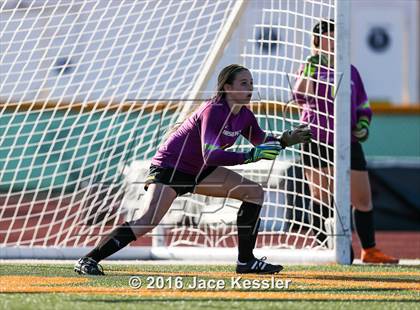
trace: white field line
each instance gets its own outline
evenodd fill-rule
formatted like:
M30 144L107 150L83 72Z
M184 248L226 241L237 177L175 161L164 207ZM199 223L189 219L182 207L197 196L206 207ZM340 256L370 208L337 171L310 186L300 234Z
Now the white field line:
M103 264L112 264L135 265L234 265L236 262L228 261L202 261L168 260L105 260L100 263ZM65 260L27 259L0 259L0 264L44 264L73 264L77 261L73 260ZM416 265L420 266L420 259L401 259L399 265ZM363 265L359 259L355 259L353 265ZM290 265L295 265L293 264L287 264Z

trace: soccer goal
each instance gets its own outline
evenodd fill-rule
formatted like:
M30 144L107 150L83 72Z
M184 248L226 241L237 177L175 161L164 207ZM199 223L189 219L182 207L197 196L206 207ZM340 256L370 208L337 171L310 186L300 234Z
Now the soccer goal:
M320 231L312 224L316 215L311 208L312 199L303 172L300 147L290 148L273 162L265 161L231 168L264 186L266 194L256 252L284 262L349 263L351 237L349 213L349 93L349 1L343 0L254 0L209 0L117 1L101 0L45 1L3 0L0 6L0 258L76 258L85 253L118 224L141 214L144 177L151 159L170 128L198 104L211 97L217 75L221 68L231 63L241 63L250 69L254 78L255 93L251 106L264 130L276 134L297 125L301 109L293 102L292 89L299 68L311 52L311 27L321 19L335 19L335 88L334 157L328 159L335 173L331 178L329 214L324 216L327 243L317 244L315 236ZM177 199L162 223L150 234L113 256L117 258L145 259L234 260L236 256L236 215L239 201L191 195ZM243 150L250 146L243 139L234 148Z

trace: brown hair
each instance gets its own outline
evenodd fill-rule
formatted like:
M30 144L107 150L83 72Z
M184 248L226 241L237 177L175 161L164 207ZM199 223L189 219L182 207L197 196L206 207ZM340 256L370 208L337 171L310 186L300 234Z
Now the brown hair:
M335 24L335 23L333 19L328 20L324 19L322 19L316 24L315 24L312 30L312 54L316 54L314 51L318 49L320 44L321 36L326 33L334 32Z
M334 32L335 24L335 23L333 19L328 20L324 19L322 19L314 26L312 31L314 40L314 46L319 47L320 36L325 33L327 33Z
M218 76L216 93L213 99L217 99L224 98L226 94L224 88L225 84L232 84L236 77L238 73L245 70L250 71L246 67L236 64L232 64L227 66L222 69ZM184 119L180 122L178 122L169 130L165 136L164 141L168 138L170 134L174 133L186 119L188 119L196 110L198 107L188 113Z
M218 76L217 85L217 92L215 96L217 98L224 98L226 94L226 93L224 89L225 84L232 84L238 73L242 71L249 71L246 67L236 64L231 64L231 65L224 67L221 71Z

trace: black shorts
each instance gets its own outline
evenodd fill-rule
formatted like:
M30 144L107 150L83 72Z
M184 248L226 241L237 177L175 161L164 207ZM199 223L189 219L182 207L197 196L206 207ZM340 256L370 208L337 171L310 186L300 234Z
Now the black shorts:
M304 165L316 168L323 168L329 166L333 162L334 158L334 151L332 147L330 146L321 145L313 142L311 143L303 145L303 149L304 153L302 154L303 160ZM367 171L367 165L365 157L362 146L359 142L353 142L351 145L351 170L363 171Z
M178 196L184 195L189 192L194 192L195 186L201 182L205 178L213 172L217 167L215 166L208 167L202 171L199 175L193 175L181 172L173 168L167 168L151 165L149 169L149 173L146 179L144 189L147 191L149 184L156 183L160 183L164 184L169 185L175 190Z
M360 142L355 142L351 144L351 170L363 171L367 171L367 164L362 146Z

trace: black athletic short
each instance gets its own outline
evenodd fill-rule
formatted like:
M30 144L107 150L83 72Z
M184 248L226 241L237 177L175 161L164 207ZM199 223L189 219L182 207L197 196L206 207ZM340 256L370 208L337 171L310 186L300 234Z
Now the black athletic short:
M367 171L367 164L362 146L360 142L355 142L351 144L351 170L363 171Z
M172 168L167 168L151 165L149 169L149 173L146 179L144 189L147 191L149 184L156 183L162 183L171 186L176 192L178 197L189 192L194 192L195 186L201 182L205 178L213 172L217 167L215 166L208 167L202 171L199 175L193 175L182 172Z
M329 163L333 162L334 158L334 152L332 147L326 147L325 145L321 145L311 142L313 143L305 144L303 146L303 150L304 152L302 156L304 165L309 166L316 168L323 168L329 166ZM351 145L351 170L363 171L367 171L367 166L365 156L361 144L358 142L353 142Z

